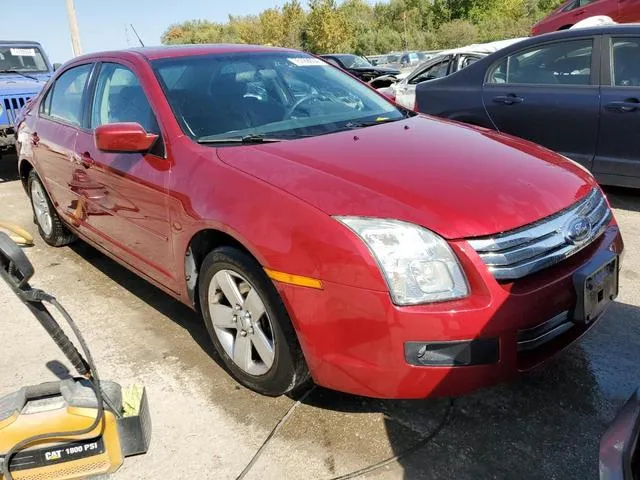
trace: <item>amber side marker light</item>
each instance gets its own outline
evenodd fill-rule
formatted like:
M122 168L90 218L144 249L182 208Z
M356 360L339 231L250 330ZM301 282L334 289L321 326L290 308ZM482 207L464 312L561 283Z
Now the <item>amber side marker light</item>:
M265 271L270 278L275 281L288 284L305 287L317 289L323 289L322 283L320 280L308 277L290 274L273 270L266 268L264 268Z

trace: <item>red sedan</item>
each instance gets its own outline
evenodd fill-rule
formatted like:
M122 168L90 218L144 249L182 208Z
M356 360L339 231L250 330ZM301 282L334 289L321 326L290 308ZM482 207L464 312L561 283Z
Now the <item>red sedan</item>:
M586 332L616 295L622 239L607 201L592 176L580 166L539 146L495 132L422 116L396 106L364 84L319 59L297 51L262 47L221 45L145 49L88 55L66 64L27 111L18 129L19 170L41 235L49 245L62 246L79 237L202 314L215 347L231 373L242 384L265 395L281 395L309 379L329 388L375 397L408 398L457 394L502 381L547 359Z
M535 25L532 30L532 34L535 35L568 29L577 23L587 18L595 16L607 16L619 23L632 23L640 21L640 0L568 0L552 13Z

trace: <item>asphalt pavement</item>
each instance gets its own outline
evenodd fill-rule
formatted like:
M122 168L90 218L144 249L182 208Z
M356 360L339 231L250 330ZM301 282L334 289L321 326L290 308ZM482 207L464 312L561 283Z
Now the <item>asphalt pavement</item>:
M542 367L514 382L453 400L384 401L353 396L317 388L297 408L290 419L265 450L246 479L332 479L398 455L400 459L358 478L385 479L597 479L599 438L622 404L640 383L640 191L607 189L626 242L619 298L583 340ZM36 235L36 245L26 250L37 271L32 283L56 296L76 320L88 340L102 377L124 383L144 383L148 389L153 425L152 445L149 454L129 459L113 479L236 479L271 430L295 402L287 396L275 399L259 396L237 385L220 366L198 315L82 242L60 249L48 247L37 237L28 202L15 173L15 158L0 157L0 219L21 225ZM0 286L0 324L2 343L0 358L0 396L28 384L35 384L66 375L62 355L37 323L4 284Z

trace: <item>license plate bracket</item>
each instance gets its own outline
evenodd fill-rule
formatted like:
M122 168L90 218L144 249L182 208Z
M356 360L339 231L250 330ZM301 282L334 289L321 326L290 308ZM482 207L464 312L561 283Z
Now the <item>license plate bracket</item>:
M606 251L594 257L590 262L575 273L573 279L577 298L573 321L577 323L590 323L598 317L604 310L618 295L619 280L618 257L614 252Z

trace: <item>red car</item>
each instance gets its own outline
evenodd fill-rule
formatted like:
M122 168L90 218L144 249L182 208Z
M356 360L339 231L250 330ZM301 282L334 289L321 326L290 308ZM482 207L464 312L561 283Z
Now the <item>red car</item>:
M640 21L640 0L570 0L565 2L557 9L545 18L532 27L532 34L537 35L567 29L579 22L590 17L603 15L608 16L618 23L631 23Z
M245 386L267 395L281 395L311 378L325 387L372 397L411 398L465 393L509 378L540 363L584 334L618 293L618 259L623 247L620 233L604 195L591 175L577 164L534 144L494 132L418 115L393 104L366 85L321 60L298 51L254 46L221 45L142 49L82 56L64 66L28 110L18 130L19 172L32 204L40 234L49 245L60 246L81 238L184 303L201 311L214 345L232 375Z

